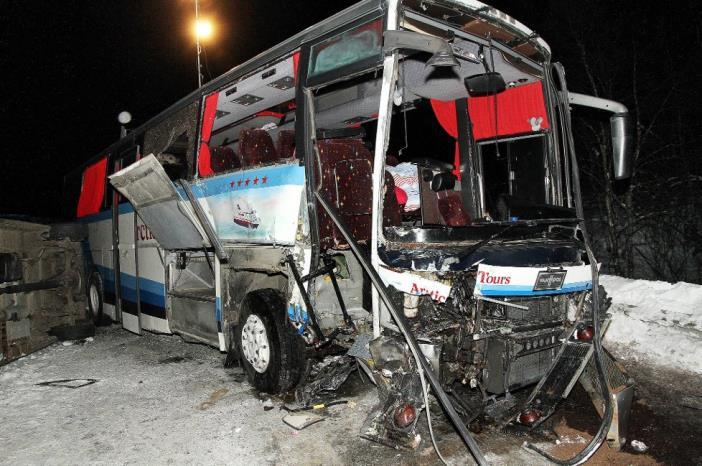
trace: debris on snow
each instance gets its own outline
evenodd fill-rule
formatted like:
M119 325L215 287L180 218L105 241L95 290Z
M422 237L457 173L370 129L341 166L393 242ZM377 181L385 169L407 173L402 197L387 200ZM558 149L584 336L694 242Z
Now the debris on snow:
M632 440L631 443L632 448L636 451L640 453L644 453L648 450L648 446L643 442L638 440Z
M271 399L272 398L267 398L264 400L262 400L262 404L263 408L265 411L269 411L273 409L274 407L274 405Z
M221 388L214 391L207 400L201 403L198 408L203 411L208 409L215 405L218 401L222 399L230 391L225 388Z
M313 414L289 414L283 417L283 422L297 430L301 430L306 428L313 424L323 421L325 419L323 417Z
M60 379L62 380L57 380L42 382L35 384L38 386L44 386L61 387L74 389L77 388L81 388L95 383L99 380L95 379Z

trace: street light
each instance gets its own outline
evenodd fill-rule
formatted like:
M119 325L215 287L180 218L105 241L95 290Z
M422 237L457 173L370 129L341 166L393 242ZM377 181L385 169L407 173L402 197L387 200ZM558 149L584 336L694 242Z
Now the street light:
M205 19L198 19L195 24L195 34L198 39L202 39L204 40L212 36L213 31L213 27L211 22Z
M198 87L202 87L202 79L201 58L200 58L202 50L201 44L201 40L205 40L211 37L214 29L212 23L208 20L200 18L199 11L199 0L195 0L195 17L194 32L196 40L197 50L197 63Z

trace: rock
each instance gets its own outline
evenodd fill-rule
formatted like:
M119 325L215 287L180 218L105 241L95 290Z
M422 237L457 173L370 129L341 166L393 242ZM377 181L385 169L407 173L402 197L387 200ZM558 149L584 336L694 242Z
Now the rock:
M632 440L631 443L632 448L636 451L640 453L643 453L647 451L649 447L643 442L638 440Z

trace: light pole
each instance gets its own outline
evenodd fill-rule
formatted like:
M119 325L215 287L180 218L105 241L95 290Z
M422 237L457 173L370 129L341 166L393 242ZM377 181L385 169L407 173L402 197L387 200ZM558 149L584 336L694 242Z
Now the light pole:
M201 51L202 53L201 39L206 39L212 35L213 29L211 22L200 19L199 0L195 0L195 26L194 31L196 39L197 70L198 80L198 88L202 86L202 80L203 78L201 64Z

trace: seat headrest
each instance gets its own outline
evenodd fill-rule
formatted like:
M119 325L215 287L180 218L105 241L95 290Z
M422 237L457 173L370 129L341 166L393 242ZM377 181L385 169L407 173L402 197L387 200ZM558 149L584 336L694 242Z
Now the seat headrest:
M266 163L272 163L278 160L277 152L270 135L267 131L260 129L247 129L240 131L239 150L244 167L248 167Z

